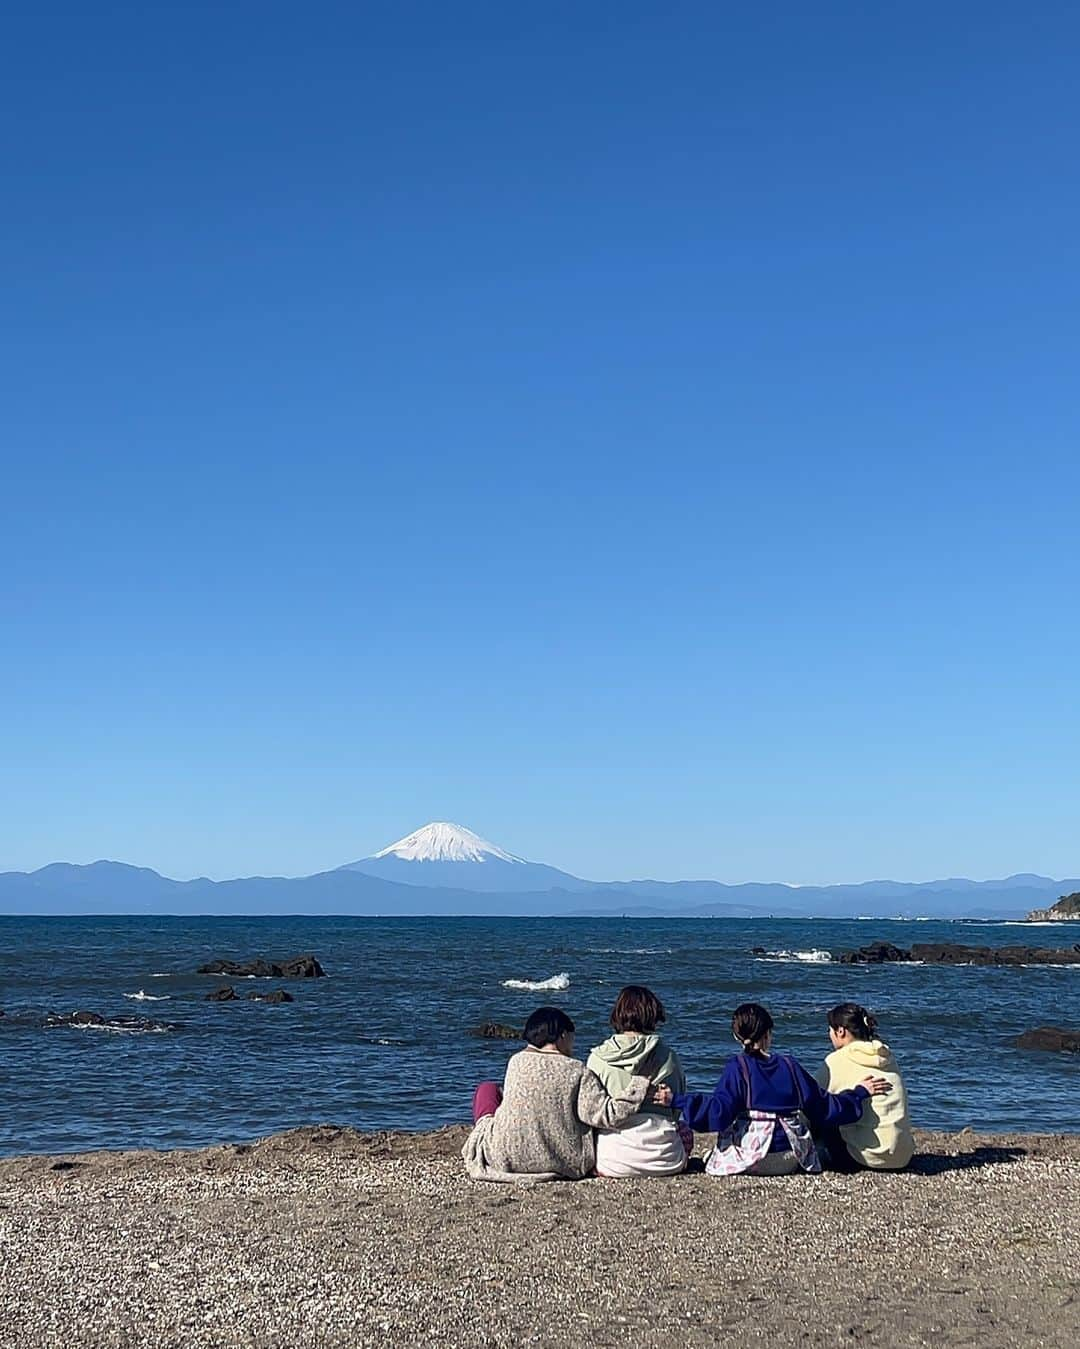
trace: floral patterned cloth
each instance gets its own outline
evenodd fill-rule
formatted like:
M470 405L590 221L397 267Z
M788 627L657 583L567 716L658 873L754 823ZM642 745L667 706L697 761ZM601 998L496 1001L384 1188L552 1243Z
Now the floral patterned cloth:
M750 1076L744 1060L740 1056L739 1065L746 1092L746 1111L723 1133L718 1136L716 1145L706 1161L706 1173L712 1175L732 1175L745 1173L764 1160L771 1150L777 1126L783 1129L799 1168L810 1173L821 1173L822 1166L806 1116L801 1109L783 1113L751 1109L751 1093ZM796 1076L789 1060L785 1059L800 1101L802 1097Z

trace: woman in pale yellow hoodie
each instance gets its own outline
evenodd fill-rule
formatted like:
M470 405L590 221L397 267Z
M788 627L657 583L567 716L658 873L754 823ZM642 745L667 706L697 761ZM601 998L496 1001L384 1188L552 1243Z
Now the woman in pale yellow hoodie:
M897 1064L889 1046L876 1037L877 1020L864 1008L852 1002L832 1007L827 1017L833 1051L826 1058L817 1080L825 1090L835 1093L854 1087L870 1074L887 1080L893 1090L866 1101L860 1119L853 1124L840 1127L837 1138L826 1140L835 1163L884 1170L901 1170L909 1164L914 1154L914 1141L908 1111L907 1095Z

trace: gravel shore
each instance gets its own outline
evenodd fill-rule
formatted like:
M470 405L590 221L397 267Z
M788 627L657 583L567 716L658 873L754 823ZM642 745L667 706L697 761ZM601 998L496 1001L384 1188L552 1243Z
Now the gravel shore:
M127 1152L0 1161L0 1343L6 1349L69 1346L272 1346L293 1349L377 1345L575 1346L848 1345L1075 1345L1080 1344L1080 1136L919 1135L920 1155L909 1174L713 1180L696 1173L665 1182L597 1180L518 1189L468 1181L458 1159L464 1127L424 1135L370 1134L323 1125L244 1145L174 1153Z

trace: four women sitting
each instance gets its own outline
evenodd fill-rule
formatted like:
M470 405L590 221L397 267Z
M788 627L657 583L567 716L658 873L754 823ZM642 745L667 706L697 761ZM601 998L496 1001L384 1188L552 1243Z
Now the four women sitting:
M656 1031L665 1018L662 1002L647 988L630 985L621 991L610 1018L614 1034L591 1051L587 1065L573 1058L574 1024L559 1008L541 1007L528 1018L524 1034L528 1046L509 1059L503 1089L491 1081L478 1087L473 1101L474 1127L462 1150L467 1172L476 1179L524 1183L598 1175L617 1177L672 1175L686 1168L693 1144L692 1128L718 1134L705 1166L710 1175L779 1175L822 1170L822 1152L835 1169L903 1169L914 1152L904 1087L889 1047L874 1037L875 1020L856 1004L840 1004L827 1015L833 1048L816 1080L791 1056L772 1053L773 1019L764 1007L750 1002L735 1009L731 1030L742 1051L730 1057L712 1094L688 1093L679 1058Z

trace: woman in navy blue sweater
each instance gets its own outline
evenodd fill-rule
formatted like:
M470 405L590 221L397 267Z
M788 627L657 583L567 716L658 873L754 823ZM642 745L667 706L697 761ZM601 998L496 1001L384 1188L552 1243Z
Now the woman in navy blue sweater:
M855 1088L834 1094L824 1091L793 1057L770 1053L774 1023L767 1009L752 1002L735 1009L731 1030L744 1051L729 1059L713 1094L677 1093L672 1102L692 1129L718 1133L717 1146L709 1157L706 1169L711 1174L729 1175L744 1172L762 1175L789 1174L799 1169L815 1172L821 1169L812 1134L856 1122L868 1097L891 1090L885 1079L869 1076Z

